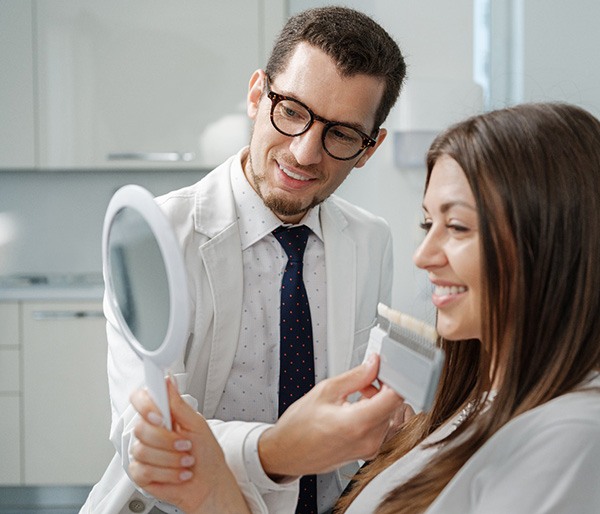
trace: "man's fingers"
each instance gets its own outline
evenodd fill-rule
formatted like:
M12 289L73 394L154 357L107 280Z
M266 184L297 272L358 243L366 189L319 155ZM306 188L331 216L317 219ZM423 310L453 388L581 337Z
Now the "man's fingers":
M336 397L340 400L345 400L346 397L356 392L368 389L377 376L379 365L379 355L373 354L364 363L349 370L335 377L328 380L329 384L327 390L331 391L331 395Z
M359 391L363 399L364 398L370 398L375 395L379 393L379 389L370 383L368 386L364 388Z
M401 407L404 401L397 393L386 385L382 385L378 393L368 399L351 404L350 407L354 410L356 415L370 417L375 420L382 419L391 419L398 408Z

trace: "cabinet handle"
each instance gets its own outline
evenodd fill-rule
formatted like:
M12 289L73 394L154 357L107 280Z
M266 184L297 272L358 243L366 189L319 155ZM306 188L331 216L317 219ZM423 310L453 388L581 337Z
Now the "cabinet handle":
M32 314L34 320L50 320L71 319L94 318L104 318L104 313L101 311L87 311L83 310L79 311L75 310L76 311L34 311Z
M192 152L123 152L121 153L109 153L107 156L108 160L121 160L140 161L163 162L189 162L195 158L195 154Z

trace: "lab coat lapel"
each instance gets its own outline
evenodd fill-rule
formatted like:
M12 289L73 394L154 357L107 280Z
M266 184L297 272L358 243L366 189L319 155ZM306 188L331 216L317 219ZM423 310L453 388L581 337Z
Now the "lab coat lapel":
M211 303L214 307L213 316L213 334L209 360L206 370L206 384L203 413L208 416L214 415L234 360L238 342L242 311L243 267L239 230L230 179L230 167L238 162L231 159L206 177L204 185L197 198L195 225L197 231L211 238L198 248L210 286ZM201 292L198 298L207 298L206 292ZM199 305L198 309L202 310L204 305Z
M356 248L354 240L345 233L345 228L348 223L342 212L331 202L325 201L321 207L321 224L323 232L327 281L327 330L328 376L335 376L347 370L351 362L353 347L355 320L356 290Z
M212 299L214 308L212 347L207 371L206 390L204 405L204 414L211 415L215 412L225 386L229 373L223 371L231 369L235 357L239 335L239 329L241 321L243 272L238 225L235 223L202 246L200 250L211 288Z

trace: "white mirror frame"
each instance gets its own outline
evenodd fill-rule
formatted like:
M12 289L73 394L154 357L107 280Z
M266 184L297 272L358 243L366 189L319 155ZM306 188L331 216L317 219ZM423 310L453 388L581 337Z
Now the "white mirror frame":
M183 257L171 225L149 191L138 185L126 185L116 191L109 203L104 220L102 242L102 257L106 291L111 307L115 314L123 335L132 348L142 359L144 363L147 387L153 399L161 411L167 427L172 428L164 379L166 369L174 363L184 350L188 335L190 310L187 279ZM133 334L123 316L117 301L112 281L109 247L110 233L115 217L123 208L131 208L138 212L148 224L156 240L162 255L167 277L170 308L168 326L163 342L156 350L150 351L143 347Z

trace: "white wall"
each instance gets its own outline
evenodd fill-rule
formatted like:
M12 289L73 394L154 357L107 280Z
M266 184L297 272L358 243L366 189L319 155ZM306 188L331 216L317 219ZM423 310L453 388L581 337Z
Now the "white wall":
M428 283L424 273L416 269L412 262L412 255L422 236L419 224L422 219L421 208L425 170L424 165L417 169L399 169L393 163L393 134L389 134L388 138L364 168L354 170L338 192L341 196L387 219L391 226L394 239L395 270L392 306L430 322L434 321L435 311L431 305ZM408 81L431 80L471 80L473 75L473 0L455 0L451 2L436 0L373 0L369 2L346 0L343 4L368 13L385 28L400 46L408 65ZM292 13L310 6L336 4L336 2L291 0L290 5ZM392 132L398 113L394 109L384 126Z
M522 0L523 18L523 97L523 101L560 99L575 103L591 111L595 116L600 116L600 67L598 63L598 53L600 49L600 32L598 24L600 20L600 3L596 0L581 0L567 2L559 0Z
M493 83L491 105L498 108L511 103L538 101L566 101L582 106L600 118L600 68L597 64L597 54L600 47L600 32L597 27L600 16L600 2L593 0L504 0L492 2L492 31L493 49L490 70Z

